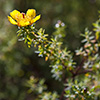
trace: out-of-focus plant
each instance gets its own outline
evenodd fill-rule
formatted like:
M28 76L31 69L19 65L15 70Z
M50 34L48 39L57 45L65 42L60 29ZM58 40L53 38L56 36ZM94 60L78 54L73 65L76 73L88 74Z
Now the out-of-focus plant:
M99 79L100 73L100 60L99 49L100 43L99 39L100 25L99 26L100 19L95 23L93 24L94 26L93 32L92 30L91 32L87 29L85 29L85 34L81 34L84 38L82 41L83 45L84 46L79 49L74 52L76 53L69 51L67 47L65 49L62 45L63 37L65 37L65 34L64 34L66 26L65 25L63 22L59 21L57 23L55 26L56 30L51 38L48 38L48 34L45 34L45 30L41 28L38 31L35 26L35 22L40 19L40 15L39 14L36 18L36 11L33 9L29 9L26 14L24 13L20 13L19 11L15 10L10 13L10 15L11 17L8 16L9 21L13 24L18 26L17 37L18 35L19 41L24 41L24 43L26 43L29 48L33 46L34 44L34 47L37 47L37 51L34 52L38 53L38 56L45 57L45 61L49 60L50 62L51 71L53 75L52 76L57 80L62 81L64 88L61 95L60 93L59 96L58 96L56 92L52 93L52 92L45 91L46 87L43 80L39 80L34 78L35 77L31 77L29 81L27 81L27 86L30 87L29 91L27 92L34 92L38 94L39 96L35 99L38 100L38 98L42 100L68 100L99 100L100 96L100 91L99 93L100 86L100 82L99 84L100 78ZM80 58L80 61L75 61L76 56Z
M26 81L25 85L31 89L28 90L28 94L29 93L33 92L35 97L36 97L36 100L58 100L57 97L58 99L58 94L55 92L52 93L45 90L47 90L47 86L43 83L45 82L44 79L40 80L33 77L35 76L31 76L29 80Z

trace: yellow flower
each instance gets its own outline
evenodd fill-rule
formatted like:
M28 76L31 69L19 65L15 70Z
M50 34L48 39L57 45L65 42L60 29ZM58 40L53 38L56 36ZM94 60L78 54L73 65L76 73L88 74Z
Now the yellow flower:
M36 12L35 9L28 9L25 15L25 13L20 13L19 11L15 10L10 13L10 16L8 16L8 20L9 20L11 24L16 25L20 26L18 27L23 27L28 25L32 25L34 23L38 20L39 20L41 16L40 15L36 16Z

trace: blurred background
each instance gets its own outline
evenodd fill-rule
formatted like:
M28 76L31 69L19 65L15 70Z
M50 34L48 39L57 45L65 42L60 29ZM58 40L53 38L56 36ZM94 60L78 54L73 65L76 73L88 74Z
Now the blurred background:
M72 51L80 47L80 43L81 39L80 34L83 33L85 28L88 27L90 31L91 29L92 31L92 23L96 21L98 18L98 12L100 8L100 0L0 0L0 100L35 100L32 98L34 98L32 93L30 94L27 93L28 88L24 86L25 82L30 76L34 75L34 76L39 78L39 79L43 78L47 81L44 83L48 86L48 90L51 91L57 91L60 95L63 86L61 82L57 81L54 80L51 76L49 65L49 61L45 62L44 58L41 58L37 56L38 55L34 53L35 49L33 48L29 49L23 42L18 42L16 33L17 29L17 26L15 26L9 23L7 17L12 10L16 9L22 12L26 12L28 8L36 9L37 13L42 15L41 20L40 20L36 23L36 27L39 28L41 27L45 29L47 34L48 33L51 37L52 34L55 30L55 25L58 20L60 20L64 22L67 26L66 31L66 35L64 43L64 46L66 46Z

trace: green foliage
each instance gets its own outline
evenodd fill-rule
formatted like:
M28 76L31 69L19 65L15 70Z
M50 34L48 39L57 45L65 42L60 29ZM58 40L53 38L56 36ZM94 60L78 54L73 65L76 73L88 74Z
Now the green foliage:
M39 100L59 100L57 99L58 97L58 96L56 92L53 93L49 92L45 92L47 93L42 93L44 94L40 95ZM37 99L36 98L36 100L37 100Z
M64 96L70 100L77 100L75 99L82 100L91 100L89 99L94 100L95 96L94 89L95 91L95 87L94 86L90 88L86 86L86 83L80 82L79 84L77 81L77 79L74 84L72 81L68 81L68 84L64 85L68 88L65 89L65 93L66 95ZM85 84L85 86L83 85Z
M46 86L44 84L44 80L42 79L41 81L40 79L38 83L38 79L35 79L32 75L30 78L30 80L29 80L25 83L27 87L31 88L28 90L28 93L34 92L39 93L39 94L43 92L43 90L47 89L46 88Z
M42 0L44 1L38 0L9 0L12 2L1 0L0 3L0 23L1 21L0 28L0 100L67 100L65 99L72 100L100 100L100 55L99 51L100 41L100 18L93 24L94 28L90 25L97 17L97 13L96 13L100 6L100 1L92 0L88 0L84 1L80 0L71 1L71 0ZM37 25L33 24L32 26L22 27L18 27L17 35L18 37L18 41L23 41L29 48L21 42L17 42L16 34L14 34L16 30L15 28L10 26L10 25L7 21L6 15L13 9L17 8L21 11L24 11L29 8L34 8L42 15L41 21L39 21ZM87 25L89 29L86 28L84 34L80 34L83 36L82 44L80 45L80 40L79 33L83 31ZM67 30L65 24L61 21L67 22ZM51 77L49 71L51 71L53 79L49 77ZM37 54L33 54L34 51L40 56L37 58ZM53 29L53 24L57 21L54 28ZM35 27L44 27L39 29ZM80 49L76 49L79 47L80 46ZM30 77L29 81L27 79ZM39 57L43 57L43 59L41 58ZM56 79L57 81L53 81ZM91 31L88 30L91 29ZM50 68L47 67L50 66ZM55 27L55 32L54 30Z
M74 68L74 64L75 64L72 59L72 54L71 56L70 50L69 52L66 48L64 49L61 48L62 42L58 41L59 40L64 36L64 34L62 37L58 37L63 34L60 33L58 32L61 32L62 29L64 31L65 28L62 28L66 26L64 25L60 26L60 30L58 27L57 30L55 33L55 34L59 33L57 36L56 35L53 39L52 37L49 41L47 38L48 35L44 33L44 30L42 28L38 30L37 29L36 30L34 25L33 25L31 26L22 27L18 30L17 34L18 32L18 37L20 37L20 39L18 39L23 41L23 39L25 44L26 42L29 48L33 43L35 47L38 46L38 51L35 52L40 54L38 55L41 56L45 55L45 59L47 62L48 58L51 60L51 65L49 66L53 68L52 69L51 72L53 73L53 77L55 77L57 79L61 80L62 75L64 71L63 69L64 67L68 70L72 70ZM34 28L32 28L33 26Z
M58 99L58 94L55 92L51 93L51 92L44 91L48 88L47 87L44 83L44 79L40 80L37 79L32 76L29 78L31 79L26 82L26 86L30 88L28 91L28 93L34 92L35 96L37 95L37 98L34 100L41 100L39 99L44 100L58 100L57 97Z
M100 59L98 49L99 51L99 42L97 37L97 33L96 35L96 36L91 34L93 33L91 32L87 29L85 29L85 34L81 34L84 38L81 42L85 45L78 50L76 50L76 56L79 55L82 57L82 61L79 66L76 62L75 63L72 55L71 52L66 49L68 48L63 49L62 46L62 38L65 37L63 32L65 32L65 25L63 22L59 21L58 21L56 25L55 24L57 30L54 32L54 36L50 38L50 40L47 38L48 34L43 33L45 32L42 28L38 30L35 28L35 24L33 25L19 28L18 35L18 37L23 38L19 40L21 40L28 45L28 47L32 46L32 44L36 47L37 45L38 51L35 52L39 54L38 55L42 57L45 56L45 61L47 61L49 59L51 61L50 66L52 68L51 71L53 73L53 77L58 80L63 81L61 82L65 81L66 84L64 89L65 93L65 98L67 98L70 100L75 100L77 99L86 100L84 99L88 100L92 99L93 100L99 96L94 94L96 94L96 88L100 85L93 82L97 80L91 76L96 75L98 74L96 73L95 72L95 71L99 73L98 68L100 67L99 63ZM39 93L42 93L44 87L43 85L42 87L43 81L41 85L41 81L36 85L37 82L38 81L33 78L28 81L29 87L31 87L29 91L32 92L34 89L34 91L38 91ZM49 99L47 100L51 100L52 97L50 97L51 93L50 92L48 93L44 93L42 97L43 100L44 100L47 98ZM90 78L91 79L86 79L85 75L86 76ZM73 81L68 81L71 77ZM87 84L91 82L91 84L87 85ZM81 82L77 82L76 80L80 81ZM62 100L62 99L60 96L60 100ZM94 30L97 32L96 29ZM82 76L80 75L83 74ZM39 92L40 91L41 89L41 92ZM39 83L40 85L38 85ZM97 29L98 31L98 28ZM78 80L79 79L81 80Z

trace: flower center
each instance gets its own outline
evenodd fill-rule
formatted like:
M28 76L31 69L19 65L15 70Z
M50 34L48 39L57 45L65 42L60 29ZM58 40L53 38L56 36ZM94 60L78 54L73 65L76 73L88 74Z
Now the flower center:
M20 13L24 16L22 17L25 18L25 13Z

